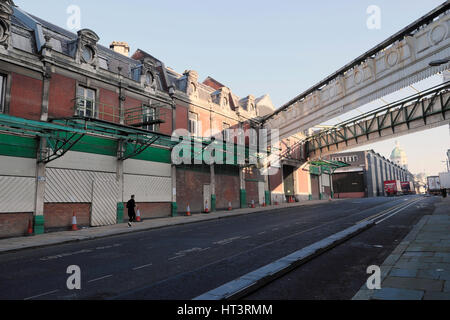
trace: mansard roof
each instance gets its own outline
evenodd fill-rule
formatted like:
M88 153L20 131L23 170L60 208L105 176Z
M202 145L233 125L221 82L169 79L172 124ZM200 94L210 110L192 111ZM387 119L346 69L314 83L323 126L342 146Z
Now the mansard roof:
M15 27L12 31L12 45L17 49L36 55L39 51L38 41L42 47L45 38L48 37L53 50L70 57L75 58L73 48L79 38L78 34L74 33L36 16L28 13L16 7L10 23ZM123 55L103 45L96 44L99 61L99 68L118 74L120 68L121 75L132 80L139 81L140 75L137 71L141 65L141 61ZM85 34L90 30L84 29Z
M183 92L187 93L188 87L192 83L188 83L186 73L180 74L169 68L166 68L163 62L140 48L130 57L125 56L107 47L97 43L98 39L94 31L83 29L81 35L74 33L36 16L28 13L17 7L14 7L14 13L11 17L12 31L11 29L12 47L37 56L45 45L49 44L54 52L76 59L76 48L82 35L95 44L95 52L99 62L94 65L99 68L116 74L120 72L123 77L136 81L140 81L141 75L145 72L144 64L150 64L153 72L154 70L158 89L166 91L172 86ZM252 117L262 116L271 112L275 109L269 96L265 95L256 99L252 96L248 96L242 99L236 95L226 86L209 75L202 83L198 82L198 74L193 70L188 77L194 77L197 88L197 98L203 100L216 103L218 94L227 95L228 103L231 110L236 111L240 110ZM256 113L246 109L249 97L253 98L256 109Z

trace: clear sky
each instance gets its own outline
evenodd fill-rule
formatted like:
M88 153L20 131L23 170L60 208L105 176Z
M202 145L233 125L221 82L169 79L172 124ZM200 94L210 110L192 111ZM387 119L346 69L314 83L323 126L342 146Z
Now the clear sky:
M198 0L189 1L183 0L162 1L142 0L38 0L15 0L16 4L26 11L67 29L67 8L71 5L77 5L81 10L81 27L93 29L100 37L100 43L107 46L113 41L125 41L130 44L132 53L139 47L161 60L168 66L181 73L190 69L196 70L201 80L210 75L227 86L236 94L242 97L251 94L258 97L268 92L277 108L399 30L441 4L445 0L324 0L320 1L280 0L229 0L225 2ZM444 170L445 151L450 148L449 126L401 137L397 139L406 151L412 172L426 171L431 174ZM381 11L381 29L368 29L366 23L369 16L366 11L370 5L377 5ZM388 140L364 148L372 148L388 157L396 142Z

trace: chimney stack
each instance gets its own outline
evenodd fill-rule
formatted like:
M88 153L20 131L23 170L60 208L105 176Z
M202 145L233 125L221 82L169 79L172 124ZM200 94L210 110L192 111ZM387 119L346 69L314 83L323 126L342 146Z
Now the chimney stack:
M128 57L130 50L129 44L125 42L113 41L110 46L110 49L123 55Z

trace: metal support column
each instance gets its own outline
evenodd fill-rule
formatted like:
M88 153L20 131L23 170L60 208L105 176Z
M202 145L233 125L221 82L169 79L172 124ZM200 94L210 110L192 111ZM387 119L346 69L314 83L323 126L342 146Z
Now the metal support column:
M117 161L116 180L118 181L119 187L119 192L117 202L118 203L117 212L119 213L120 212L119 208L123 208L124 198L124 160L122 160L123 156L125 152L125 145L124 140L119 140L118 144ZM122 217L118 214L117 219L117 223L121 223L123 219L123 210L122 212Z
M246 208L247 206L246 188L245 183L245 168L241 166L239 170L240 186L240 207L242 208Z
M210 177L211 195L211 212L215 212L216 210L216 192L215 173L215 168L213 163L211 166L210 164Z

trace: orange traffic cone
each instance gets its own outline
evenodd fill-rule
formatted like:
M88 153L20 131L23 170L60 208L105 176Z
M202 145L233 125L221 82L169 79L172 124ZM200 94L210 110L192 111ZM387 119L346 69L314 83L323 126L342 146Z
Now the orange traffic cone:
M191 216L190 207L189 203L187 206L187 211L186 215L189 216Z
M136 222L141 222L141 218L140 211L141 210L137 209L136 216Z
M252 200L251 207L251 208L255 208L255 204L254 200Z
M77 221L75 212L73 212L72 225L72 231L78 231L77 225Z
M32 234L33 236L33 230L32 221L30 218L28 226L27 235L31 236Z
M231 202L229 202L228 207L228 211L232 211L232 206Z
M205 206L205 213L209 213L208 202L206 199Z

